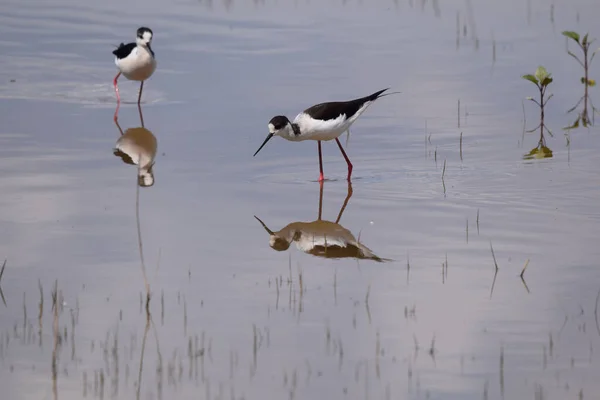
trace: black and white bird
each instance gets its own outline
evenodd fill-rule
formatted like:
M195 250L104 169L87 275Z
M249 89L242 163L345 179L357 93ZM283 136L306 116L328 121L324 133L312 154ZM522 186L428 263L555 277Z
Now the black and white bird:
M370 104L380 97L400 92L383 94L389 87L364 97L348 101L334 102L328 102L315 105L298 114L292 122L285 116L274 116L268 124L269 134L254 156L260 151L273 136L279 136L290 141L316 140L318 144L319 163L320 171L319 182L324 181L322 162L321 141L329 141L335 139L348 165L348 181L350 181L353 167L338 138L342 134L347 131L363 112L367 109Z
M154 72L156 68L156 63L155 54L151 47L153 33L151 29L146 27L140 27L137 31L136 42L132 42L127 44L121 43L119 47L113 51L115 58L115 63L119 71L113 81L114 87L118 102L120 104L120 96L117 81L122 73L127 79L141 82L138 98L138 105L141 99L144 81L148 79Z

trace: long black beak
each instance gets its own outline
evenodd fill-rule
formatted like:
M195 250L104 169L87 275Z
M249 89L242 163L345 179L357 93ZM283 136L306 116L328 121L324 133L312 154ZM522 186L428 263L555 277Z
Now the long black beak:
M274 135L273 133L269 133L265 140L259 148L254 154L255 157L256 155L266 144Z
M261 220L256 216L254 216L260 223L263 227L270 235L274 235L274 232L269 229L264 223L262 220Z

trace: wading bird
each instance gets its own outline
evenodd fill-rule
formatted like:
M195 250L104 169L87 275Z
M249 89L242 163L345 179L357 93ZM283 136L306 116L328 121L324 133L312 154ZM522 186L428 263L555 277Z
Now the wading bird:
M389 87L364 97L348 101L320 103L309 108L298 114L292 123L286 116L274 116L268 124L269 134L254 156L260 151L273 136L279 136L290 141L316 140L318 144L319 163L320 173L319 179L321 183L324 179L322 162L321 141L329 141L335 139L342 154L348 164L348 181L350 181L353 167L338 138L342 133L346 132L371 103L380 97L400 92L383 94Z
M119 47L113 51L115 58L115 63L119 70L113 81L114 88L117 98L118 103L115 118L117 117L120 98L117 80L122 73L127 79L141 82L138 98L138 104L140 104L144 83L154 72L156 68L156 63L155 54L151 47L153 33L151 29L146 27L140 27L137 31L136 42L132 42L127 44L121 43Z

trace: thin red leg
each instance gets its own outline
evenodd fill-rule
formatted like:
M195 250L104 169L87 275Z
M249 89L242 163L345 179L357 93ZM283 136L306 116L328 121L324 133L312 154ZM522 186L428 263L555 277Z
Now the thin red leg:
M138 98L138 106L140 103L143 89L144 81L142 81L140 87Z
M120 96L117 81L119 77L121 74L121 72L119 72L115 77L113 81L114 88L116 95L118 104L119 102L120 104Z
M353 166L345 152L338 138L336 138L336 141L340 150L346 161L348 166L348 181L350 181L353 168Z
M117 100L117 105L114 116L114 121L116 122L118 118L118 114L120 103L120 98L118 86L117 81L119 77L121 74L121 72L119 72L115 77L113 81L114 89L116 94Z
M324 180L323 167L322 162L322 158L321 141L318 141L318 145L319 163L320 173L319 182L323 182Z

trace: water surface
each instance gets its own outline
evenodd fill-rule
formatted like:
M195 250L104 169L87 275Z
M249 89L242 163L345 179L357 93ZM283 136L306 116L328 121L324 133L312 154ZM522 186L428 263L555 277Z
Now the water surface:
M595 126L564 131L583 109L567 112L583 94L580 66L567 53L563 30L589 31L594 38L600 9L594 1L291 1L180 1L175 3L116 1L87 4L64 0L49 2L5 0L0 15L0 188L0 258L8 260L0 282L6 305L0 305L0 382L7 399L54 398L226 398L543 399L592 398L598 391L600 329L598 325L600 206L600 133ZM319 187L316 143L273 140L253 159L271 117L282 113L290 117L316 102L360 97L386 87L403 93L376 101L342 140L355 167L351 188L345 181L346 165L334 143L323 143L326 183ZM135 104L138 84L122 80L119 126L114 123L113 46L132 39L139 24L155 31L153 46L158 58L158 72L145 84L142 120ZM519 77L543 65L554 75L545 121L555 136L545 135L552 158L527 160L522 157L538 144L539 133L522 133L538 124L536 105L522 100L536 94L534 86ZM138 169L113 150L127 129L156 144L152 187L138 187ZM364 259L365 252L344 253L334 246L345 241L365 247L383 262ZM271 237L255 216L273 232L287 229L286 243L270 248ZM152 297L146 314L140 245ZM599 65L591 64L590 76L596 79ZM58 308L52 308L55 287Z

